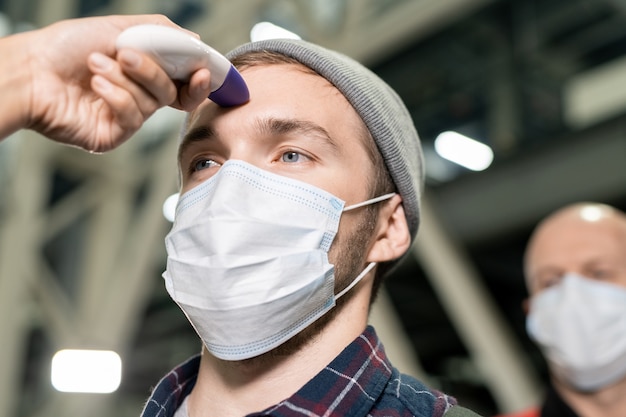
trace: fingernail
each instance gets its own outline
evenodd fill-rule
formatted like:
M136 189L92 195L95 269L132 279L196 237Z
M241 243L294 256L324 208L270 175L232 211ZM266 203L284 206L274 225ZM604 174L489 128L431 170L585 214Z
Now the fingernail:
M138 67L141 63L141 56L135 52L130 50L124 50L120 52L119 60L120 59L122 63L126 65L127 67L134 68Z
M112 68L112 64L110 58L100 53L92 53L89 58L92 65L99 69L103 71L107 71L111 69Z

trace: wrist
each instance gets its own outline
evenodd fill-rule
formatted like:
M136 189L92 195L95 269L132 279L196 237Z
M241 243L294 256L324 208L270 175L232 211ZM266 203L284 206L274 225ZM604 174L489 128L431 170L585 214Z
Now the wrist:
M0 100L0 114L2 114L2 123L0 123L0 139L20 129L28 127L33 116L32 111L33 106L32 99L33 78L30 55L30 33L20 33L0 39L0 54L3 58L0 62L0 86L4 100Z

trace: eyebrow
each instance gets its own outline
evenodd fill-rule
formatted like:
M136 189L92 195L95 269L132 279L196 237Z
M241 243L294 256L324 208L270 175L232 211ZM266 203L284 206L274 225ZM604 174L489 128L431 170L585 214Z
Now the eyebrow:
M337 150L337 143L332 138L328 131L320 125L310 121L295 119L288 119L269 118L265 119L257 120L257 127L262 135L275 136L298 133L308 136L314 136L320 138L329 145Z
M294 119L264 118L256 121L255 124L260 134L270 136L275 136L298 133L321 139L336 151L338 150L338 146L336 142L325 128L316 123L306 120ZM178 151L178 157L179 161L184 152L191 144L213 139L219 135L209 124L191 129L183 138Z
M178 149L178 153L177 158L179 162L183 155L186 150L191 144L199 142L210 139L216 136L215 132L211 127L207 126L202 126L191 129L187 134L185 134Z

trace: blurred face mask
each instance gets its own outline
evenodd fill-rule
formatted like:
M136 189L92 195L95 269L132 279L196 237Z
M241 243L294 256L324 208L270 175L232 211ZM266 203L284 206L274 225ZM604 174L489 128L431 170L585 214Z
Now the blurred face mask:
M553 372L560 378L581 391L594 391L617 381L626 376L626 288L613 284L590 279L569 273L559 284L545 290L532 298L530 310L527 320L527 330L530 337L537 342L547 359Z
M242 161L231 160L225 163L213 177L183 195L178 202L174 225L166 238L167 268L163 275L168 293L182 309L211 354L225 360L243 360L268 352L288 340L330 310L338 299L368 273L375 264L371 263L340 293L335 295L334 267L328 260L328 251L337 232L341 215L343 211L391 198L393 193L344 208L344 202L331 194L306 183L264 171Z

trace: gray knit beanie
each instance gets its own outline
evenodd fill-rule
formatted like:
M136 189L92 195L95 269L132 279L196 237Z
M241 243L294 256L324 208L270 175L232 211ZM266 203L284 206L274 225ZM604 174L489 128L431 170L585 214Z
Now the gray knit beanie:
M375 141L402 199L412 239L416 236L420 218L420 199L424 178L423 158L419 138L410 114L400 98L388 85L375 74L361 64L344 55L301 40L273 39L246 44L234 49L225 56L230 59L251 52L267 50L283 54L296 60L320 74L342 93L360 116L369 130Z

